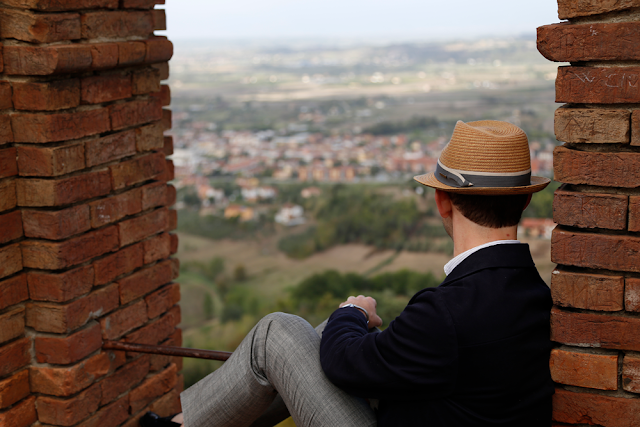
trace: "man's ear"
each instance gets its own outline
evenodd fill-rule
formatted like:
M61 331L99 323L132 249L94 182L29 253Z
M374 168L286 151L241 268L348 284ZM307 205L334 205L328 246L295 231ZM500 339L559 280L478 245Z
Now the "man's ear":
M534 194L529 194L526 202L524 206L523 211L526 210L526 209L529 205L532 199L532 195Z
M451 216L453 208L449 194L442 190L436 189L435 192L435 199L436 203L439 213L442 218L447 218Z

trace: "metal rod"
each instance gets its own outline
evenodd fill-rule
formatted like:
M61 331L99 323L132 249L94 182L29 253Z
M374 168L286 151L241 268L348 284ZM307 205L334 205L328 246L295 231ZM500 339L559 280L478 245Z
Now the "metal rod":
M177 347L150 345L128 343L113 341L104 341L102 349L129 351L143 353L157 354L173 356L186 357L212 360L225 361L231 356L231 352L196 349Z

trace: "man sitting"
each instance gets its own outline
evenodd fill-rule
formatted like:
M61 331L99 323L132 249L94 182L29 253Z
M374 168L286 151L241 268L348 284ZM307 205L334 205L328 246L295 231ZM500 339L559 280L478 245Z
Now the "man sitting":
M281 313L269 314L254 327L226 364L181 394L186 427L270 425L290 413L298 426L502 426L535 427L550 426L553 388L548 366L551 344L549 339L550 291L536 270L527 245L516 240L517 224L533 193L548 185L549 179L531 176L529 149L525 132L511 124L497 121L458 122L451 139L439 158L436 172L416 177L417 182L436 189L436 204L445 229L454 241L454 258L445 265L446 280L436 288L426 288L415 295L401 314L383 332L371 332L383 322L376 313L376 300L366 296L349 297L316 331L300 317ZM173 420L182 422L182 413Z

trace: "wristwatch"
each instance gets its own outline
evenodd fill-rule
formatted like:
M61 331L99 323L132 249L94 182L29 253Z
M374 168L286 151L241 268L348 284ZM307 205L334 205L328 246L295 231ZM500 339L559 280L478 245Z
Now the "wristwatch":
M349 303L342 306L338 308L347 308L345 307L355 308L360 310L364 313L366 318L367 324L369 323L369 316L367 310L360 306L356 305L352 303Z

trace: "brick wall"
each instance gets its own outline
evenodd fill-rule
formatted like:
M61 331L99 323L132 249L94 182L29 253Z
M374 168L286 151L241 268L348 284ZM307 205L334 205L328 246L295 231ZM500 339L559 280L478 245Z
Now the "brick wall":
M166 29L164 11L153 8L164 0L0 0L0 426L133 426L149 407L163 415L179 411L178 394L182 385L180 359L101 350L103 339L152 344L181 345L178 285L172 282L177 277L178 261L170 257L177 249L175 212L168 208L175 202L175 189L166 182L172 179L173 166L165 157L172 152L172 140L162 135L170 126L169 89L160 83L168 77L172 45L166 38L154 36L154 30Z
M550 363L553 378L557 385L553 403L553 418L556 426L585 425L628 427L640 425L640 64L640 0L603 1L599 0L558 0L559 17L569 22L538 28L538 49L548 60L571 63L559 68L556 84L556 101L565 104L556 111L555 130L557 139L563 143L554 153L554 178L564 184L554 195L554 219L559 225L552 234L551 260L559 264L552 276L551 287L555 305L552 312L551 336L558 346L552 353Z

